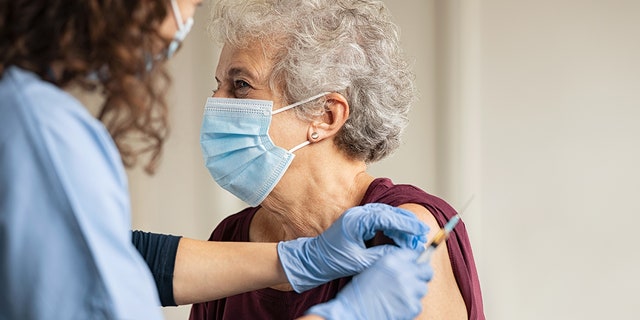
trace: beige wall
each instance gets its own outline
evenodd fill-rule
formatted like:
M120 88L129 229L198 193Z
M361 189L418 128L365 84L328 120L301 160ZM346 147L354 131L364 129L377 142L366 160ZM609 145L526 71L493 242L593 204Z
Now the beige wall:
M387 2L402 29L403 46L414 62L421 99L413 108L404 145L393 157L371 167L372 174L392 177L397 182L412 183L443 197L457 207L474 193L476 199L464 217L470 231L482 283L487 318L494 320L531 319L635 319L634 300L640 280L635 235L640 205L635 198L640 191L640 125L640 1L551 0L533 1L501 0L399 0ZM130 173L135 228L205 238L222 218L243 206L240 202L218 187L210 178L201 160L198 140L202 106L214 87L213 74L217 54L204 30L208 14L206 7L197 14L195 27L182 50L171 63L175 75L171 95L173 130L159 173L150 179L137 170ZM188 307L164 309L168 319L187 319Z
M480 19L479 92L481 137L480 172L482 180L482 270L488 313L495 319L637 319L637 288L640 283L636 230L639 221L640 156L640 2L635 0L583 1L579 0L509 1L483 1L478 14Z

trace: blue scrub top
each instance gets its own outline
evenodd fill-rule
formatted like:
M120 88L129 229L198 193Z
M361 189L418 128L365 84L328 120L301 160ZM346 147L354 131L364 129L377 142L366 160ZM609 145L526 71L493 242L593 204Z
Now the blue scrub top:
M75 98L31 73L15 67L6 69L0 81L0 319L161 319L162 315L153 279L145 263L131 243L131 222L127 178L118 152L106 129Z

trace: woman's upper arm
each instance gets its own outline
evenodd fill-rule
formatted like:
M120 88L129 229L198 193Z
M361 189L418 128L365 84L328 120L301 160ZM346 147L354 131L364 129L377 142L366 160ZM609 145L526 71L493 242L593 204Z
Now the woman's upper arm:
M440 245L431 258L431 265L434 271L434 275L428 286L428 293L423 299L423 311L416 319L467 319L466 306L459 289L453 272L446 245ZM440 227L437 221L431 212L421 205L412 203L407 203L399 206L399 207L413 212L419 219L427 224L430 228L427 238L429 242L438 231Z

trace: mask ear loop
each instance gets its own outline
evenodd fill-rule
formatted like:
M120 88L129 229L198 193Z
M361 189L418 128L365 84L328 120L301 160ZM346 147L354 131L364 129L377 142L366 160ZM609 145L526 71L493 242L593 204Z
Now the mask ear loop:
M309 142L308 140L294 147L287 152L292 153L293 153L298 150L310 144L310 140Z
M184 27L184 24L182 19L180 10L177 4L176 0L170 0L174 16L175 17L178 28L181 29Z
M278 113L286 111L295 107L309 102L326 95L330 93L331 92L324 92L317 95L313 96L309 98L293 104L286 106L274 111L272 111L273 116L274 115Z
M286 111L295 107L309 102L319 98L326 95L330 93L331 92L325 92L321 93L301 101L284 107L272 112L272 116L278 113ZM310 144L310 141L306 141L294 147L288 151L288 152L292 153Z
M173 13L175 18L178 29L175 34L173 39L169 45L167 49L166 56L167 59L171 58L178 48L179 46L186 37L193 25L194 21L192 17L187 19L185 24L182 19L181 12L177 4L176 0L170 0L171 4Z

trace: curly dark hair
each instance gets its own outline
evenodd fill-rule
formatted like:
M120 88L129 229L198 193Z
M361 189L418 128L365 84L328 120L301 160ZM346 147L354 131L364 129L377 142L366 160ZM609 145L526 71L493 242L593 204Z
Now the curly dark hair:
M149 160L144 169L151 175L157 166L163 145L168 133L168 113L164 94L171 81L162 61L148 65L149 57L168 42L158 34L159 27L168 14L168 0L0 0L0 79L8 67L16 66L35 73L45 80L61 88L77 86L89 91L101 90L105 99L98 116L110 133L120 153L125 167L133 167L141 154L150 153Z

